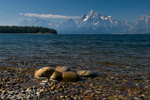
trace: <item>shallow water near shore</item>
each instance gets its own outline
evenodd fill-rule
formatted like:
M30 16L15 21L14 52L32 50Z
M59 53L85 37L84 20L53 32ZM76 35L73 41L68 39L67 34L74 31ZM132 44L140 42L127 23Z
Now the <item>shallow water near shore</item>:
M59 35L61 34L55 35L51 35L43 34L45 35L33 34L0 34L0 66L4 67L5 66L11 66L18 67L16 66L27 67L39 67L50 66L55 67L59 65L64 65L70 67L77 67L80 69L91 69L91 68L111 71L115 71L115 72L120 74L121 73L128 74L129 76L130 71L133 73L149 73L150 71L150 35Z
M44 99L49 100L50 98L56 100L64 99L71 100L75 100L79 99L86 100L150 100L150 64L149 60L150 56L150 35L51 35L21 34L0 34L0 94L0 99ZM80 81L76 82L54 81L51 80L47 82L47 81L38 80L34 78L35 71L42 67L49 66L56 68L59 65L64 65L71 68L70 69L75 72L78 70L87 69L98 72L98 76L94 77L80 77Z

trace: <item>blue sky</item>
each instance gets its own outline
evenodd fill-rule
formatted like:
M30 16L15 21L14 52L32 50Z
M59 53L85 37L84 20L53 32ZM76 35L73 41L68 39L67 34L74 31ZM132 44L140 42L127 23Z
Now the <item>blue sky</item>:
M100 13L102 15L110 15L116 18L117 19L123 20L136 21L136 20L140 15L145 14L150 14L150 0L0 0L0 25L17 25L21 20L26 19L33 18L31 17L37 16L41 17L41 13L42 15L43 13L42 18L46 18L48 20L58 21L63 19L72 18L77 18L77 17L87 13L88 12L92 9L93 10Z

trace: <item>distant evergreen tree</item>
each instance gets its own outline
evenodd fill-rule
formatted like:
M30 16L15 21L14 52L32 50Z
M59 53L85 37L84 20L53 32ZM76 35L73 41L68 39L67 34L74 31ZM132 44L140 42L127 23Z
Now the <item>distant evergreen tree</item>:
M42 27L36 27L32 26L34 27L26 26L0 26L0 33L48 33L57 34L57 31L53 29L46 28Z

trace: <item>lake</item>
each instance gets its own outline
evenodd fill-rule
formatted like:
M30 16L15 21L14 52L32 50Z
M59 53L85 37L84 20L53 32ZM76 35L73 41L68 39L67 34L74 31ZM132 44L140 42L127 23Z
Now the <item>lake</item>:
M41 34L43 35L35 34L0 34L0 67L5 66L12 66L17 67L15 66L28 67L39 67L50 66L55 67L59 65L64 65L70 67L77 67L80 69L93 69L91 68L98 69L107 70L108 72L115 71L115 72L120 74L121 73L128 74L128 76L131 72L134 73L149 73L150 71L150 35L78 35L80 34L74 35L67 35L63 34L53 35Z

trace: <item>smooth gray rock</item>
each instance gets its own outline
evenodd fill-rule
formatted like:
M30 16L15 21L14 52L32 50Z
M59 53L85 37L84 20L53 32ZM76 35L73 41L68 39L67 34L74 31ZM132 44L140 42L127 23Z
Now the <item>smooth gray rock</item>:
M98 73L95 72L90 70L80 70L82 71L77 71L77 74L82 77L93 77L98 76Z

